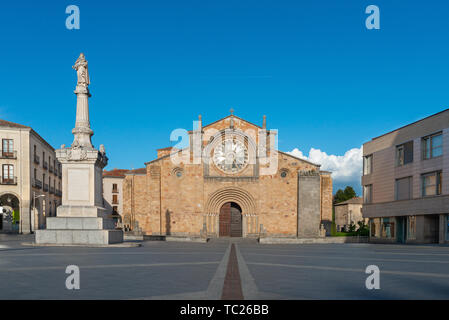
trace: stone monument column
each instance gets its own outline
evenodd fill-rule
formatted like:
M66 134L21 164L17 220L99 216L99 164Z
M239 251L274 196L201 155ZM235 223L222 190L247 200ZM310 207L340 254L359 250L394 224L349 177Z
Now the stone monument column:
M88 98L91 96L88 89L89 81L87 60L82 52L73 67L77 72L78 81L74 92L77 96L77 103L75 127L72 131L74 138L71 147L67 148L63 145L56 152L56 157L62 165L62 205L57 208L57 217L47 217L47 230L36 230L36 243L47 244L73 244L88 245L92 244L101 245L123 242L123 231L114 229L114 221L106 217L106 213L103 207L103 195L102 170L107 164L108 159L103 144L98 150L94 148L91 142L92 131L90 127Z

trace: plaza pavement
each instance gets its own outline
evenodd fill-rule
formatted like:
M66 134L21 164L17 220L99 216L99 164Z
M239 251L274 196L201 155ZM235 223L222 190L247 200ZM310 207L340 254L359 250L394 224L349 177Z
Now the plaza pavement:
M243 292L244 299L449 299L449 246L429 246L354 244L266 245L262 245L253 240L239 239L217 239L203 243L145 241L142 247L122 248L39 247L24 246L23 243L32 241L32 236L8 235L0 234L0 299L220 299L228 287L227 298L239 298ZM65 270L68 265L77 265L80 269L80 290L68 290L65 286L66 275ZM367 290L365 286L367 265L377 265L380 270L380 290ZM233 296L233 290L240 293Z

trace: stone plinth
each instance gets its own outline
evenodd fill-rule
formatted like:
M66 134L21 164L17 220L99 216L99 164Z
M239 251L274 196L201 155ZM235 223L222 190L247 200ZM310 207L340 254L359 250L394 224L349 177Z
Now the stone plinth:
M123 242L123 230L115 230L113 227L114 223L111 219L84 217L49 217L47 220L47 230L37 230L35 240L37 244L65 244L70 245L81 244L91 245L89 244L101 245L119 243Z

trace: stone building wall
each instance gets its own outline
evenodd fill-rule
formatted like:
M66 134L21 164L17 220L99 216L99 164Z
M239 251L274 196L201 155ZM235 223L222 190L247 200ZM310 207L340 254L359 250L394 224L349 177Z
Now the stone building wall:
M124 184L124 213L130 220L135 219L144 233L150 235L168 234L173 235L191 235L198 236L205 231L210 237L218 234L218 215L220 206L224 203L230 201L236 202L242 208L243 222L243 236L258 236L261 231L272 236L296 236L298 219L298 171L319 171L319 166L281 152L277 152L278 166L272 175L260 175L261 170L269 165L261 164L250 164L239 173L232 175L226 174L210 163L206 169L204 164L173 164L169 154L159 152L158 158L146 164L146 175L127 175ZM320 216L332 220L332 181L329 173L318 174L318 183L315 187L319 199L316 211L318 216L317 228L319 228ZM254 130L256 141L259 128L235 116L233 125L240 130ZM217 131L230 127L230 121L228 117L203 128L206 133L211 126ZM207 137L203 136L203 148L211 140Z

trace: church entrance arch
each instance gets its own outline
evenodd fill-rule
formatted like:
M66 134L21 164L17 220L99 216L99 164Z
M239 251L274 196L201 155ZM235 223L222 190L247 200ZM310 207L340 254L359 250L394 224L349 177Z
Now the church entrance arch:
M220 209L219 220L219 237L242 237L242 209L237 203L233 202L225 202Z

